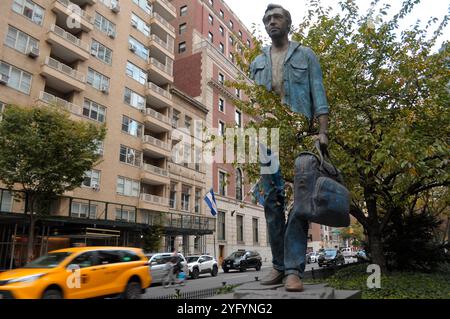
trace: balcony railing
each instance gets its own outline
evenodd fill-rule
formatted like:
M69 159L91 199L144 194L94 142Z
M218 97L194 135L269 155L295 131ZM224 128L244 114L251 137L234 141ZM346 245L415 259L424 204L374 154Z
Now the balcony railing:
M165 123L168 124L170 124L170 120L169 118L154 110L150 108L147 108L146 110L146 114Z
M165 19L162 16L155 12L153 12L151 16L157 20L171 31L171 32L175 33L175 27L174 27Z
M148 135L145 135L143 139L144 143L148 143L161 148L165 150L170 151L171 149L170 145L160 140Z
M167 0L159 0L162 2L172 11L176 12L176 10L175 6L174 6Z
M170 76L173 76L173 63L169 62L170 61L169 59L167 65L165 65L160 62L154 58L150 58L150 64L154 65L155 66L162 71L166 73Z
M89 52L90 48L88 44L83 42L78 38L71 34L67 32L63 29L56 25L52 25L50 28L50 32L52 32L70 42L76 46L88 52Z
M168 41L166 42L165 42L155 34L152 34L151 36L151 40L157 43L172 53L174 52L174 40L170 37L168 37Z
M169 202L168 198L166 198L154 195L143 193L141 193L140 199L143 201L154 204L165 206L169 206Z
M86 81L85 75L70 67L50 57L46 57L45 61L45 65L49 66L49 67L59 71L81 82L85 83Z
M77 115L82 115L82 107L74 104L65 100L48 93L43 91L41 91L39 97L40 100L45 102L49 104L55 104L55 105L64 107L70 112Z
M169 173L168 171L152 165L148 164L144 164L143 167L144 170L151 173L159 175L165 177L169 177Z
M60 3L66 7L70 10L75 14L78 15L84 19L88 22L92 24L94 21L93 17L89 15L77 5L68 0L55 0ZM73 9L76 8L76 10Z
M148 83L148 88L157 93L169 99L172 99L172 94L165 90L155 84L151 82Z

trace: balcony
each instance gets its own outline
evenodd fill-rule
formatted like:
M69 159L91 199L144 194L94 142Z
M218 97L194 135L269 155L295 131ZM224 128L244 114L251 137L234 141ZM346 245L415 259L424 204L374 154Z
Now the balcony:
M52 87L63 93L67 93L73 91L84 91L86 82L85 75L70 67L50 57L46 57L44 64L41 67L41 75L45 77L47 81L47 85Z
M149 81L146 96L147 94L147 104L148 104L155 108L169 108L173 106L172 95L172 94L153 83ZM165 119L164 120L166 123Z
M68 0L54 0L52 11L56 13L57 17L56 22L57 25L63 25L68 27L73 33L77 33L81 30L87 32L93 31L93 23L94 19L84 11L76 4ZM73 25L69 25L69 23L73 23Z
M168 144L160 140L148 135L145 135L143 139L143 148L144 152L150 155L151 157L156 158L169 158L171 155L171 146Z
M144 164L142 168L141 177L141 178L146 184L153 185L169 185L170 183L170 179L169 172L159 167L154 166L149 164Z
M150 0L149 2L152 4L154 12L158 12L163 18L169 21L176 18L177 15L175 6L174 6L167 0Z
M81 7L82 6L87 5L85 4L90 5L95 5L97 2L97 0L72 0L73 3Z
M48 31L47 42L52 44L52 54L59 57L65 61L73 62L79 60L84 61L88 60L90 56L89 51L90 47L87 43L83 43L80 39L71 34L67 32L63 29L53 24Z
M69 111L71 113L78 116L82 116L82 107L74 104L65 100L48 93L43 91L41 91L39 95L39 101L43 102L48 105L53 105L62 107Z
M161 38L165 38L168 35L173 38L177 37L176 36L175 31L175 27L174 27L164 18L159 14L157 12L153 12L151 15L150 23L153 35L154 34L155 34Z
M194 185L201 185L205 184L205 173L198 172L192 169L187 168L182 165L181 165L174 163L169 163L169 168L170 178L181 182L190 184L194 183Z
M141 193L139 203L139 208L142 209L150 210L154 211L167 212L169 211L169 202L168 198L165 198L151 194Z
M165 60L167 57L174 61L174 42L173 38L169 37L166 37L168 41L164 41L159 37L155 34L152 34L150 38L149 45L150 52L151 56L161 60Z
M216 229L216 218L212 217L207 217L196 215L184 213L177 213L172 211L169 213L151 213L149 217L149 225L160 225L166 228L166 230L175 233L179 233L195 235L204 234L212 234Z
M151 130L153 132L158 133L167 132L171 131L171 127L169 118L156 111L151 108L147 108L145 112L145 126Z
M173 83L174 79L173 74L173 64L172 60L166 59L166 64L161 63L156 59L152 57L150 60L150 65L148 71L149 77L152 81L154 83L159 86L164 85L168 83Z

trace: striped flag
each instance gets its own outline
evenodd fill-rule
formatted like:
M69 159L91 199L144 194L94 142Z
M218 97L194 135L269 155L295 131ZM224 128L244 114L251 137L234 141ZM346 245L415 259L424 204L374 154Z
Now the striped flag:
M258 181L252 188L249 192L252 195L253 199L261 205L264 206L264 196L263 194L261 182L262 182L262 178L261 177Z
M212 187L211 189L206 195L204 199L206 203L209 207L213 216L216 216L218 212L217 208L216 199L215 201L214 191Z

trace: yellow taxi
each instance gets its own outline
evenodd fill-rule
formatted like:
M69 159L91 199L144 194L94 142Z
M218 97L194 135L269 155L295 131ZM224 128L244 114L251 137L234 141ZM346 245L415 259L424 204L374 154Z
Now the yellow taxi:
M126 299L138 299L150 285L152 280L148 260L141 249L136 248L114 247L78 247L53 251L27 264L22 268L0 273L0 299L12 298L23 299L80 299L107 296L114 296L118 295Z

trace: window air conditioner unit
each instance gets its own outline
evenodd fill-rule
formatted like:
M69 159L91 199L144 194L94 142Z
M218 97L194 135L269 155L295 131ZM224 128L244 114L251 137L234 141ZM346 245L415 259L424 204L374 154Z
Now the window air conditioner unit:
M133 52L135 52L137 49L137 47L133 44L130 43L129 46L129 50Z
M103 85L102 87L101 85L101 92L108 94L109 92L109 87L107 85Z
M111 9L114 13L118 13L120 12L120 8L119 4L115 3L117 4L113 4L111 5Z
M99 191L100 190L100 186L98 184L94 184L93 183L92 188L94 191Z
M116 36L116 32L114 30L110 30L109 29L108 34L109 37L114 39Z
M0 84L5 85L7 84L9 80L9 76L5 74L1 74L0 72Z
M34 46L30 46L27 51L28 56L30 56L32 58L36 58L38 57L40 52L38 47Z
M131 23L132 27L137 28L138 24L136 21L132 20Z
M96 56L97 55L97 51L95 49L91 49L91 54L92 56Z

